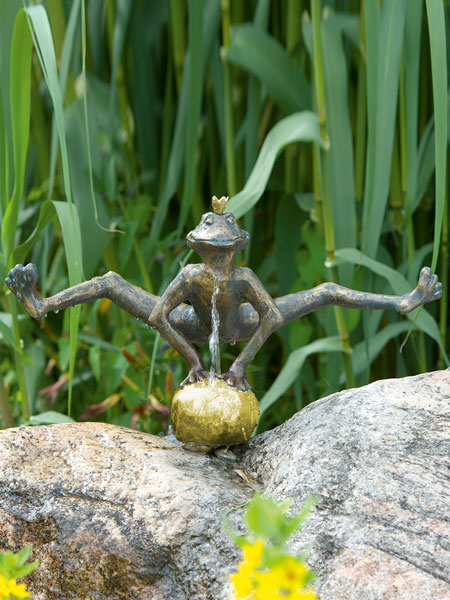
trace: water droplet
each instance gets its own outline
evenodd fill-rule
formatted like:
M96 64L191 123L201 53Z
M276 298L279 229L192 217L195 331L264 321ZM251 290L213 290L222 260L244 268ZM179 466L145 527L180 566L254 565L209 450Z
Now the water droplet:
M57 309L53 311L55 312L53 313L58 314L59 313L59 309Z
M236 342L234 341L230 342L231 347L232 346L235 346Z

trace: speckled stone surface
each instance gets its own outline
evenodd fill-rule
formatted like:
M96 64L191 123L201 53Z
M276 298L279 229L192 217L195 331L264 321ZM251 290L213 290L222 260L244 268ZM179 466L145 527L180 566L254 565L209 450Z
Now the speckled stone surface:
M236 450L239 460L234 465L213 457L188 453L168 440L101 423L85 423L5 430L0 432L0 550L34 544L33 556L42 562L29 579L36 600L138 600L229 600L227 576L237 564L238 554L221 527L221 519L228 510L239 506L258 489L282 499L291 496L296 507L312 492L318 495L318 504L303 533L293 537L292 550L310 545L310 563L320 574L317 588L320 600L381 600L450 599L450 370L402 379L381 381L359 389L344 391L313 403L277 429L259 436ZM235 529L241 525L239 509L228 515Z
M304 543L311 545L310 562L321 575L318 586L320 600L413 600L425 598L444 600L450 599L450 369L406 378L379 381L361 388L341 392L314 402L277 429L252 439L242 461L243 468L260 483L265 492L281 499L292 497L294 507L298 506L311 493L318 494L318 506L301 534L293 538L292 549L299 550Z
M231 508L241 504L255 492L233 469L233 465L213 457L186 452L179 446L165 439L102 423L81 423L11 429L0 432L0 549L16 549L31 542L34 548L32 556L40 561L40 566L28 579L35 600L84 600L88 595L91 600L161 600L225 598L227 576L238 559L238 552L222 529L221 518ZM240 519L236 513L229 516L233 526L239 526Z

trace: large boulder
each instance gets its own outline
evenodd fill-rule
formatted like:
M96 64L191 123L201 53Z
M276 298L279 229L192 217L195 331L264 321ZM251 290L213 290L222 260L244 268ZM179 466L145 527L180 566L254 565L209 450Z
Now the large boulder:
M0 431L0 550L19 548L32 542L34 556L41 564L27 580L36 600L134 600L228 599L230 591L227 577L235 568L240 556L222 528L221 521L226 512L234 527L240 529L242 506L258 489L281 499L292 497L294 509L312 492L318 496L318 505L303 531L292 538L293 552L309 545L311 566L320 574L317 589L320 600L413 600L417 598L450 599L450 423L450 370L396 380L380 381L362 388L341 392L313 403L278 428L254 438L238 450L238 459L234 464L215 457L189 453L169 440L101 423L68 424Z

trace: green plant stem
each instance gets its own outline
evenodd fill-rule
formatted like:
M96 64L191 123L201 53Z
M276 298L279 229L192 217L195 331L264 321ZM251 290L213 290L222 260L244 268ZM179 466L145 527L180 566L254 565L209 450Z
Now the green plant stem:
M0 409L2 417L4 428L10 428L15 426L15 422L10 409L6 393L6 390L2 379L0 376Z
M355 147L355 195L358 201L362 202L364 187L365 159L366 155L367 127L367 100L366 77L365 50L366 43L365 38L364 15L364 3L361 2L360 46L360 51L358 59L357 99L356 118Z
M173 62L175 70L175 78L178 96L180 96L183 74L184 63L186 48L185 21L185 12L186 12L184 0L170 0L169 6L170 8L170 28L172 47Z
M286 29L286 48L290 55L294 58L294 54L300 42L301 36L300 30L302 3L297 0L289 0L287 6ZM295 192L296 187L297 163L297 150L296 146L291 145L286 149L285 156L285 191L291 193Z
M320 133L323 140L328 144L328 138L326 128L326 108L321 36L321 24L320 20L321 8L321 0L311 0L311 8L313 31L314 55L314 74L316 97L319 120ZM331 281L338 283L338 275L337 268L331 266L335 257L335 246L332 209L327 187L326 168L326 150L319 149L316 143L316 155L318 171L318 183L320 187L320 195L323 200L323 213L325 241L327 256L327 263ZM338 306L334 306L334 312L339 335L342 344L344 368L348 387L355 387L355 380L351 359L351 348L344 310Z
M405 62L403 59L402 64L400 80L399 97L400 136L401 191L402 199L402 211L404 219L407 204L408 186L408 168L407 123L407 112L406 83ZM414 257L415 247L412 219L409 218L407 224L403 223L405 228L406 242L406 249L408 261L410 265Z
M234 149L233 116L232 82L231 71L231 67L226 60L222 50L222 58L224 70L224 100L225 122L226 167L227 181L227 195L232 196L237 193L236 176ZM222 16L223 51L230 45L230 0L221 0Z
M21 338L17 310L17 299L11 294L9 298L10 310L12 321L14 348L14 353L17 376L21 398L22 416L24 421L28 421L30 415L29 410L28 395L27 391L25 374L23 356L23 341Z
M449 252L448 229L448 182L447 180L446 194L442 227L440 254L440 279L442 283L443 293L439 306L440 306L439 323L440 332L444 348L447 348L447 339L448 331L447 327L448 311L448 285L449 281L448 274L448 258ZM440 369L446 368L445 357L440 349L438 363Z

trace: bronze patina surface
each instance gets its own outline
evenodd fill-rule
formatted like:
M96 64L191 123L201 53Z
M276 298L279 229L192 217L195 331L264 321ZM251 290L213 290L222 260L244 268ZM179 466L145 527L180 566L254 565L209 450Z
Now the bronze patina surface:
M203 444L207 446L236 445L248 441L257 425L259 417L259 403L251 390L245 391L240 391L228 385L222 379L214 378L211 383L209 379L179 388L174 395L171 406L171 415L173 431L178 440L185 443Z
M392 308L404 315L421 305L440 298L442 294L442 285L428 267L422 268L417 288L402 296L376 294L357 291L332 283L324 283L310 290L302 291L273 299L252 270L234 265L234 256L248 244L249 234L239 227L233 215L225 210L227 198L213 198L214 212L205 213L196 228L187 235L187 244L203 258L203 263L186 265L159 298L127 282L119 275L112 272L64 290L49 298L41 298L36 291L37 269L33 264L15 266L9 273L6 284L34 318L41 318L48 312L107 297L137 318L157 329L161 334L188 362L190 370L182 385L205 380L210 375L194 345L206 344L212 329L211 316L211 304L214 287L218 286L216 305L220 320L219 343L249 340L226 373L216 375L228 384L242 390L250 389L245 377L247 367L270 334L291 321L323 307L333 305L370 310Z

